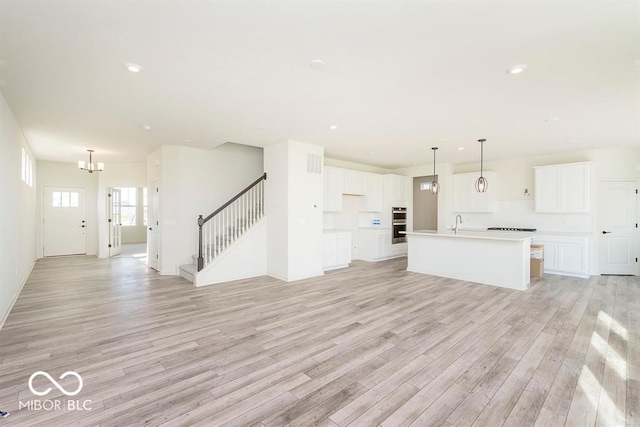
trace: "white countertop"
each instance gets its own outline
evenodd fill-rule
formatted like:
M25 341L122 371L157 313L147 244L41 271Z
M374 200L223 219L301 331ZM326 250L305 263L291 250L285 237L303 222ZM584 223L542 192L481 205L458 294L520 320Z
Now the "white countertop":
M323 229L323 233L336 233L351 232L351 230L345 229Z
M460 231L457 235L453 231L449 232L444 232L424 231L419 230L405 233L409 236L414 235L419 236L443 238L479 239L490 240L521 241L534 237L536 233L528 232L499 232L477 231Z
M370 226L372 227L360 227L357 229L364 230L390 230L390 228L388 227L374 226Z

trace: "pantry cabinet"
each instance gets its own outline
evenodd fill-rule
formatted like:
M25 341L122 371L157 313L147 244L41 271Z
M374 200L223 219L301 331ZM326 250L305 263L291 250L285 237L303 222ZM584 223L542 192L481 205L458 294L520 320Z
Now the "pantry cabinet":
M338 212L342 210L342 195L344 191L344 170L337 168L326 166L324 168L324 211L329 212Z
M590 178L590 162L563 164L534 167L534 187L535 211L541 213L588 213L590 209L590 193L591 189Z

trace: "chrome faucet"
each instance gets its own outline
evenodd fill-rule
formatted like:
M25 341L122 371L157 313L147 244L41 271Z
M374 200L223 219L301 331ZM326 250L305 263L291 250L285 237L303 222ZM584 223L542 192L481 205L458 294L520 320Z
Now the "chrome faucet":
M458 232L458 229L459 225L457 225L460 223L461 224L463 223L461 215L457 214L459 215L456 216L455 223L454 231L457 236ZM459 223L458 224L458 219L459 221Z

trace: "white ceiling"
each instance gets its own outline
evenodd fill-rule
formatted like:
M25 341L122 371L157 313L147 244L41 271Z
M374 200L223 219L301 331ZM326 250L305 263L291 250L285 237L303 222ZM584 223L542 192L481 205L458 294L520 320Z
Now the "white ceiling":
M486 138L485 159L497 159L602 147L640 147L640 17L638 0L440 0L436 1L232 0L225 1L145 0L0 0L0 86L38 159L62 161L84 160L86 148L94 148L99 161L140 161L155 148L168 144L209 148L228 142L264 146L289 139L325 146L326 156L389 168L432 162L431 146L439 146L438 160L455 163L477 162L480 138ZM518 63L529 64L526 72L509 76L504 69ZM133 62L145 67L138 75L125 70L124 62ZM322 59L326 67L318 70L308 66L311 60Z

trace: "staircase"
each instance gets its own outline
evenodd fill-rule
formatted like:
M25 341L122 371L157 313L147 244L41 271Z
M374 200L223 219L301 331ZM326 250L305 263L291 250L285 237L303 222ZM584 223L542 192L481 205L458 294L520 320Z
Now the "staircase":
M255 248L257 242L262 241L262 233L266 237L266 230L264 214L264 183L267 177L266 172L243 190L207 217L199 216L197 220L198 228L198 253L192 257L194 263L180 266L180 275L198 286L209 284L218 283L222 277L231 280L255 276L249 274L259 272L260 268L247 268L247 263L255 264L260 261L261 254L254 252L262 248ZM214 268L220 269L224 268L238 270L236 264L240 264L240 272L224 271L212 272ZM253 233L255 242L246 242ZM218 265L226 258L226 266ZM230 254L236 250L236 257Z

